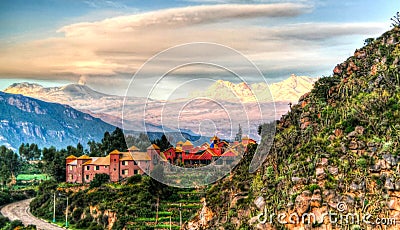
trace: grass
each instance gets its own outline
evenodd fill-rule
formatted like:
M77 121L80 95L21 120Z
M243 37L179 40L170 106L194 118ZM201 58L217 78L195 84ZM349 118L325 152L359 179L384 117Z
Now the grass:
M17 176L17 181L25 181L36 180L34 179L39 180L47 180L51 178L46 174L21 174Z

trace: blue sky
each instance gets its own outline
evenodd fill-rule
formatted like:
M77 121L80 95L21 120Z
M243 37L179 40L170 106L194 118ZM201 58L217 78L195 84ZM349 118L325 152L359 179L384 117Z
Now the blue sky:
M256 63L271 83L288 77L291 73L316 77L330 74L335 64L341 62L363 44L363 39L377 36L390 28L390 19L400 8L400 1L375 1L371 0L339 1L328 0L324 1L309 0L291 1L267 0L244 1L236 0L177 0L173 1L157 0L136 1L92 0L81 1L61 0L41 0L33 1L16 0L12 1L0 1L0 51L3 55L0 59L0 90L4 89L11 82L30 81L48 85L55 85L76 82L83 79L92 87L103 92L116 94L121 91L138 68L150 57L167 48L184 43L202 41L219 43L234 48ZM185 77L190 78L194 75L186 73Z

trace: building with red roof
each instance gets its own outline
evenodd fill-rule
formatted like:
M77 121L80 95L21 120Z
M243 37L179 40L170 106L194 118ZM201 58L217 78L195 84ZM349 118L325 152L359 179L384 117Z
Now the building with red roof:
M210 143L205 143L195 147L188 139L184 142L179 141L175 147L171 147L162 152L158 146L153 144L148 147L146 152L142 152L135 146L130 147L127 152L121 152L117 150L112 151L106 157L90 157L86 155L78 157L71 155L66 158L66 181L72 183L89 183L94 179L95 175L104 173L109 175L111 181L115 182L134 175L148 173L158 164L164 165L168 164L183 165L186 167L195 167L210 164L214 162L217 165L229 165L235 162L241 158L241 153L245 151L248 145L257 143L252 139L247 137L243 137L241 142L235 142L230 144L226 141L222 140L216 136L210 138Z

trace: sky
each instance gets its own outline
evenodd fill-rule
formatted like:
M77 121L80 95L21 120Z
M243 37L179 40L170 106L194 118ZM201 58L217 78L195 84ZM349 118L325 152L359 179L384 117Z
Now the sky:
M292 74L318 77L331 75L333 67L353 54L356 49L362 47L364 39L377 36L390 29L390 19L400 8L400 1L374 0L299 0L295 1L265 0L177 0L170 1L160 0L125 0L121 1L109 0L38 0L34 1L15 0L0 2L0 91L15 82L28 81L50 86L81 82L101 92L122 95L125 91L132 77L150 58L162 51L172 47L194 42L201 42L219 44L242 54L257 66L270 84L287 78ZM231 73L199 65L195 67L184 67L171 73L168 80L163 82L163 89L176 91L175 78L190 80L200 77L238 81ZM184 53L174 52L148 69L145 77L151 84L160 72L156 69L176 63L180 63L192 53L190 47ZM206 60L223 60L220 62L244 68L242 64L211 45L201 50L207 54ZM248 76L250 83L262 81L259 76L253 75Z

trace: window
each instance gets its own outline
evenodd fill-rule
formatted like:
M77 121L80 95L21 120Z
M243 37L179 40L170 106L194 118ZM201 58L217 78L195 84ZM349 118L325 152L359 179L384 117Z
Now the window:
M69 167L70 172L71 171L73 170L73 166L71 164Z
M113 159L114 162L116 162L116 159Z
M90 176L88 175L86 175L85 178L87 180L89 180Z
M116 171L116 168L114 168L114 171Z
M104 166L105 169L109 168L107 167L109 166Z
M86 166L86 170L90 170L90 166Z
M128 171L129 173L128 169L124 169L126 170L122 170L122 175L128 175Z
M69 174L69 180L73 180L73 175L71 174Z
M138 174L138 170L134 170L134 175Z
M95 169L96 171L100 169L100 166L95 166Z
M122 165L125 165L123 166L127 165L127 161L122 161Z

